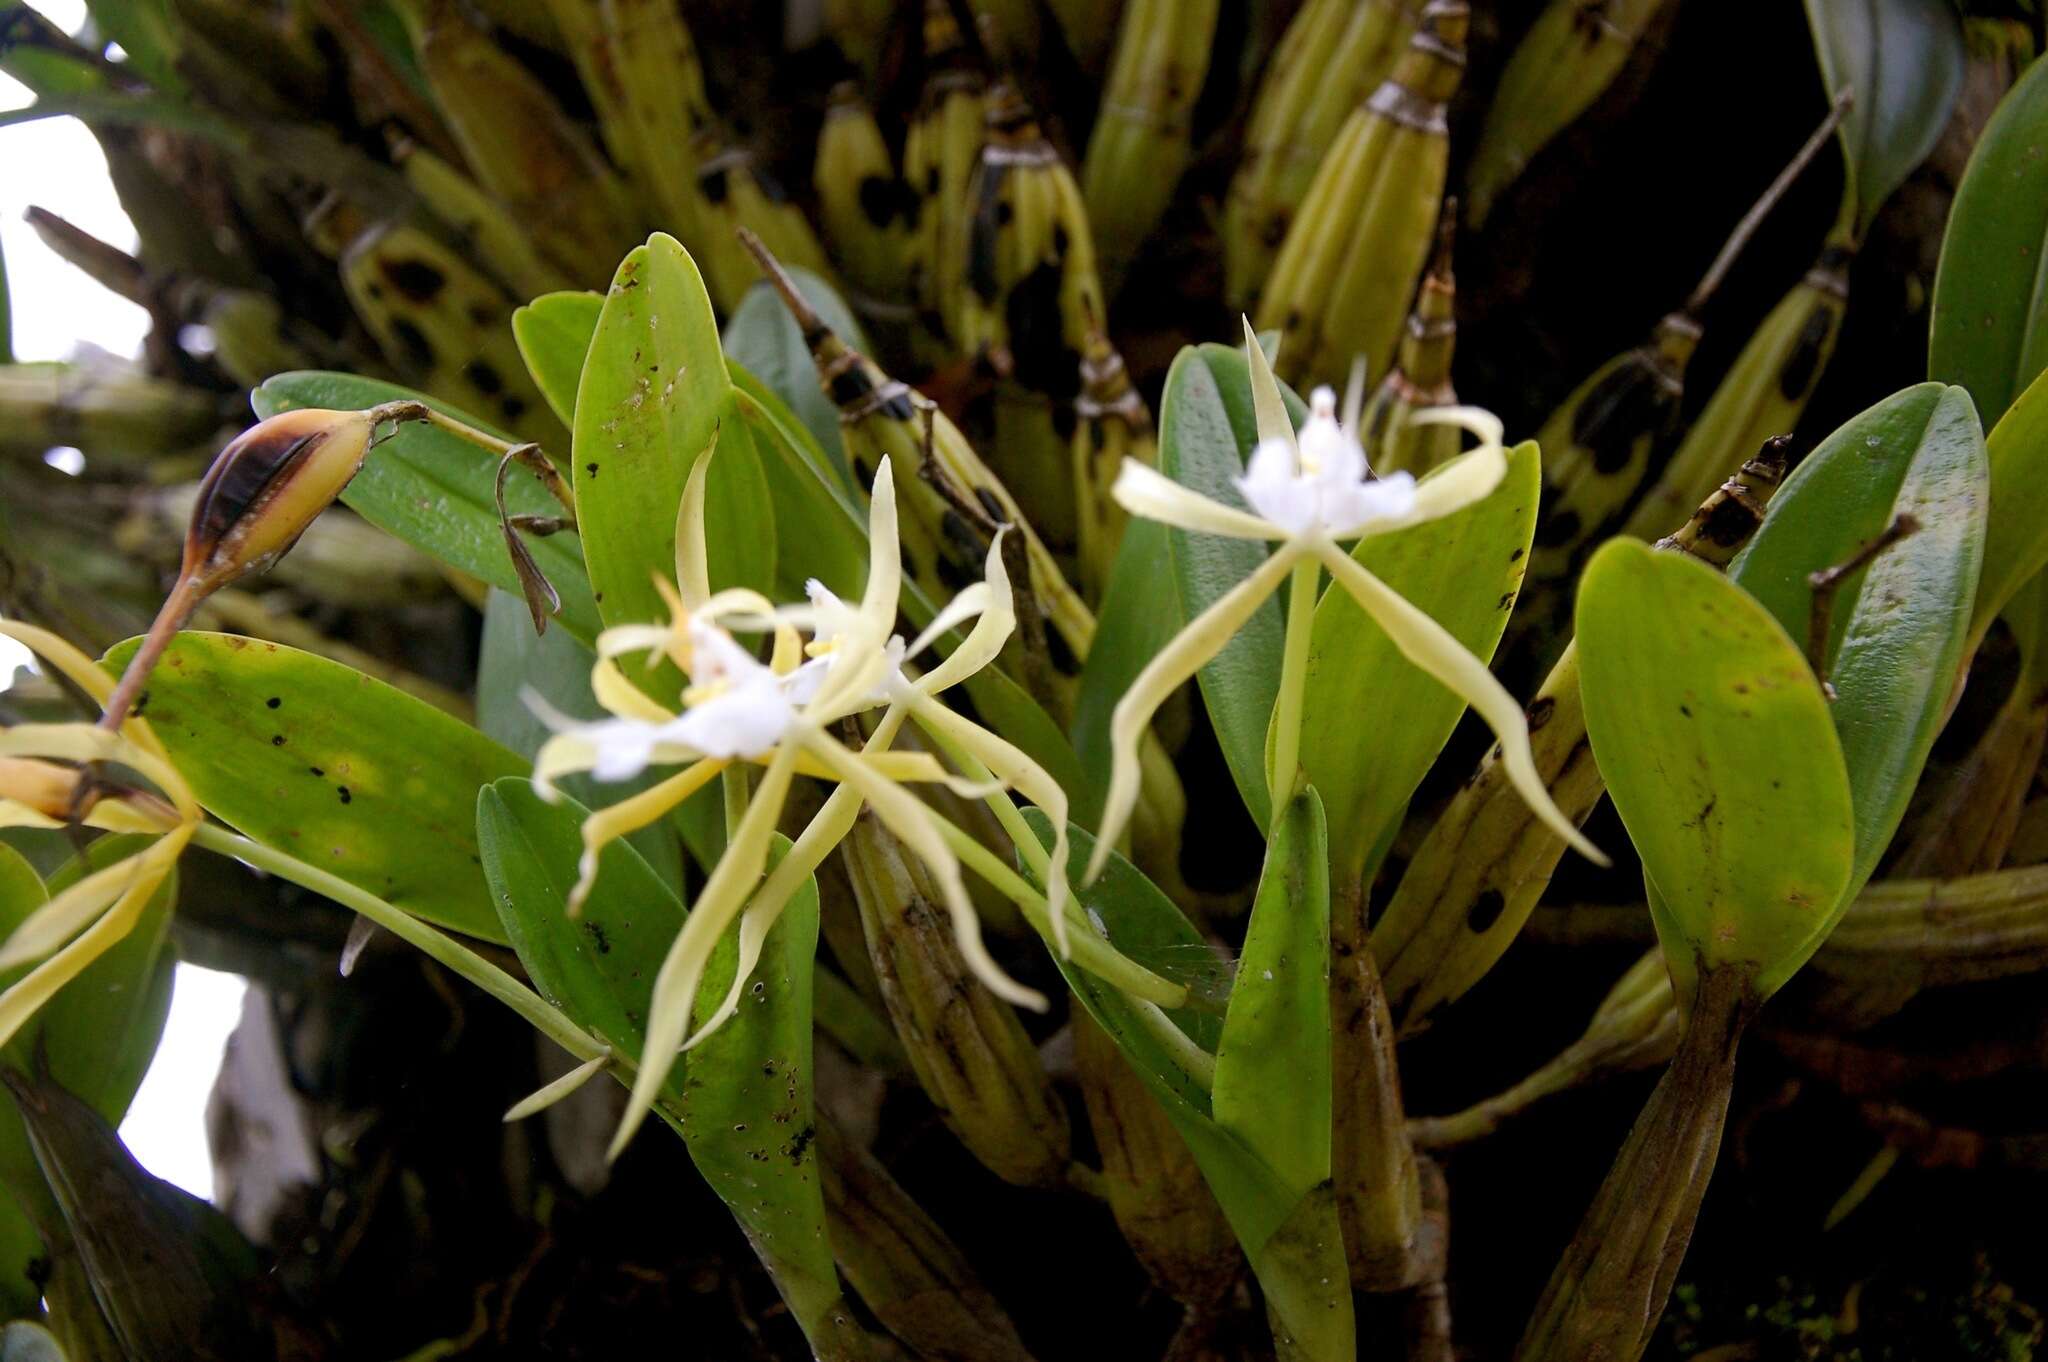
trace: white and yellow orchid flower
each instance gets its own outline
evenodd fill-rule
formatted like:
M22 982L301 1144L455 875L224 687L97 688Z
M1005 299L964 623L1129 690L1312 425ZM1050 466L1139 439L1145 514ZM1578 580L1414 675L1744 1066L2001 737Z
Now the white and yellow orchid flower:
M1044 1010L1045 997L1011 979L987 952L967 890L951 827L905 785L940 781L1015 814L1005 791L1014 789L1041 806L1060 832L1050 857L1031 839L1026 850L1046 887L1038 925L1066 949L1069 903L1065 882L1067 799L1055 781L1016 747L944 708L936 697L994 660L1014 627L1013 601L997 542L988 552L986 580L962 591L910 645L895 634L901 569L893 472L883 459L870 498L870 565L860 600L848 603L813 581L805 603L776 608L752 592L710 593L704 571L701 479L708 457L697 461L678 525L678 584L669 625L610 630L600 638L595 690L613 718L563 727L538 755L536 783L546 794L563 774L584 770L600 779L627 779L654 763L689 762L681 773L586 820L580 880L571 903L590 892L604 844L665 814L735 760L766 768L656 978L642 1061L612 1152L620 1150L652 1106L677 1052L699 1042L733 1014L770 929L796 890L849 831L864 806L927 865L941 888L964 960L994 993L1016 1004ZM790 782L799 774L820 776L837 786L773 872L761 878ZM628 652L666 652L690 677L680 711L671 713L628 684L614 660ZM715 947L736 919L740 921L737 974L723 1004L691 1035L696 996ZM1075 957L1173 1003L1185 990L1128 963L1091 935ZM889 751L904 722L916 721L942 748L977 768L962 778L925 753ZM947 658L913 679L905 662L971 619L967 635ZM856 751L831 735L842 720L880 709L867 741ZM774 634L772 656L764 664L732 637L753 630Z
M154 837L146 847L112 864L88 872L29 914L0 946L0 971L40 962L0 996L0 1045L13 1037L53 995L130 932L201 824L201 807L145 720L129 715L113 730L84 722L23 724L0 729L0 826L58 828L75 819L92 828ZM0 635L21 643L104 706L117 683L80 650L50 632L18 622L0 621ZM88 768L101 764L138 775L155 789L143 789L122 778L89 776Z
M1301 686L1319 570L1325 568L1410 661L1468 702L1495 732L1512 782L1542 820L1583 854L1604 865L1607 860L1553 803L1533 761L1523 709L1478 659L1441 626L1354 560L1340 544L1453 514L1491 494L1507 472L1502 423L1484 409L1451 406L1414 414L1412 420L1455 424L1470 432L1479 444L1419 483L1406 473L1375 479L1356 435L1363 375L1355 367L1341 422L1330 388L1316 389L1302 430L1295 432L1268 360L1247 320L1245 338L1259 442L1236 485L1250 510L1212 500L1135 461L1125 461L1112 492L1127 511L1186 531L1275 544L1265 562L1193 620L1135 677L1111 719L1113 763L1103 822L1087 877L1095 879L1128 822L1139 795L1141 740L1163 702L1223 649L1259 606L1292 575L1295 582L1271 776L1276 814L1298 778Z

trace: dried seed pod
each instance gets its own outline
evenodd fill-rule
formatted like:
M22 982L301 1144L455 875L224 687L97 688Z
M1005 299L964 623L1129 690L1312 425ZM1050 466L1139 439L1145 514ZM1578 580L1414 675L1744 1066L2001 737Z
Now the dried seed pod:
M1565 843L1537 820L1510 785L1495 748L1431 826L1372 933L1372 952L1381 964L1389 1003L1404 1034L1423 1028L1433 1009L1459 997L1492 967L1527 920L1563 856ZM1527 709L1534 762L1554 802L1568 817L1582 822L1606 790L1591 752L1580 696L1578 650L1569 644ZM1788 450L1783 442L1771 442L1659 547L1691 554L1717 567L1724 567L1755 531L1785 471Z
M1282 331L1278 368L1291 382L1341 372L1362 355L1371 373L1388 369L1418 276L1430 251L1448 164L1447 102L1463 78L1469 7L1465 0L1431 0L1394 72L1349 118L1325 157L1277 256L1255 312L1259 328Z
M1245 309L1256 298L1322 161L1352 110L1387 76L1412 35L1415 20L1413 0L1309 0L1291 21L1260 82L1245 133L1243 149L1225 201L1222 230L1226 304L1235 309Z
M887 1010L923 1088L967 1148L996 1175L1021 1186L1063 1186L1071 1155L1068 1116L1016 1014L973 976L960 954L940 896L922 863L909 856L872 814L863 813L841 848Z
M156 662L196 606L215 591L244 576L264 570L290 549L310 523L341 494L368 454L374 427L386 420L421 419L427 410L415 401L352 412L308 408L280 413L250 428L223 449L200 484L186 537L177 580L103 710L102 727L115 728L124 720Z

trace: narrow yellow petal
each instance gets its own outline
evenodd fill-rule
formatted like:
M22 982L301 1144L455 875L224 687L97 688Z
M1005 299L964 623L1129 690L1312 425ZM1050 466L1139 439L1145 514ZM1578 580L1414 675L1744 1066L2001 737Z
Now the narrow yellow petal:
M591 675L592 693L600 705L610 713L651 723L665 723L675 717L673 713L657 703L631 682L610 658L601 658L593 667Z
M1066 793L1042 767L1010 742L936 703L920 704L913 714L917 723L942 740L956 744L987 766L996 779L1037 805L1048 817L1055 831L1055 842L1041 878L1046 884L1047 905L1055 947L1062 958L1071 958L1069 923L1070 889L1067 876L1069 803ZM999 792L993 798L1008 798Z
M842 784L856 789L888 829L927 866L939 884L952 919L956 941L966 964L992 992L1013 1004L1044 1012L1049 1006L1043 995L1012 980L989 955L956 857L939 830L929 809L907 792L866 768L862 757L824 738L815 744L821 755L838 770Z
M537 1090L508 1109L501 1120L507 1124L526 1119L565 1099L610 1065L612 1057L610 1050L606 1049Z
M886 640L893 629L897 613L901 579L901 556L896 495L891 460L884 454L874 476L869 509L870 563L859 612L868 621L877 640Z
M597 755L595 744L583 736L572 733L563 733L548 739L537 752L532 780L542 799L552 802L558 798L555 783L562 777L587 771L593 766Z
M182 818L197 819L200 810L184 778L164 756L130 736L125 725L120 732L110 732L93 724L75 722L48 724L22 724L0 730L0 756L29 756L84 763L97 761L124 764L144 776L171 801Z
M1481 440L1478 447L1450 461L1417 484L1414 506L1407 515L1372 527L1373 533L1440 518L1480 501L1492 493L1505 476L1508 467L1499 418L1477 407L1434 408L1413 414L1410 419L1417 424L1454 424L1473 433Z
M1002 542L1010 527L1004 527L993 537L984 563L984 581L963 591L917 642L921 646L944 632L940 626L949 612L962 607L978 590L981 609L975 623L952 653L916 681L916 690L932 697L972 676L993 662L1015 629L1015 597L1002 556ZM923 650L920 646L912 647L911 656Z
M567 905L571 917L579 914L597 878L602 849L610 842L646 826L667 814L714 779L730 763L722 758L704 758L646 790L592 813L582 823L581 834L583 849L579 862L579 878L568 896Z
M796 743L785 743L769 766L689 916L657 973L646 1028L645 1046L623 1118L608 1151L608 1158L617 1158L652 1108L688 1032L698 986L715 947L759 880L795 767Z
M1294 429L1285 404L1283 393L1248 317L1241 317L1242 321L1258 437L1260 441L1283 440L1292 448L1295 444Z
M0 971L6 971L48 956L72 938L149 871L137 856L130 856L83 877L28 914L0 946Z
M53 995L131 931L162 879L158 876L135 881L98 920L0 996L0 1045L6 1045ZM168 868L190 839L196 825L187 823L170 833L151 851L161 851L162 864Z
M683 603L690 609L700 605L711 596L706 535L706 493L708 472L718 447L720 425L714 424L710 441L692 464L677 514L675 542L676 552L676 579Z
M1217 502L1186 487L1145 464L1126 457L1111 491L1116 502L1131 514L1185 530L1237 539L1260 541L1287 539L1287 531L1249 512Z
M1336 546L1325 545L1319 555L1336 580L1387 635L1406 658L1470 704L1496 734L1511 781L1540 820L1590 860L1605 867L1610 862L1556 806L1534 764L1524 711L1482 662L1432 618L1390 588Z
M115 679L78 648L60 636L42 628L17 621L0 620L0 634L26 646L42 660L55 668L104 707L117 684ZM146 750L167 761L169 756L145 720L131 716L123 720L119 731Z
M1111 716L1112 772L1101 826L1084 882L1092 883L1099 875L1137 804L1140 780L1140 745L1155 712L1176 690L1222 650L1263 601L1279 587L1305 550L1285 544L1244 580L1213 603L1161 649L1131 683Z
M830 794L785 854L755 892L741 923L739 962L726 997L683 1048L692 1048L733 1016L759 958L762 940L802 884L851 831L864 803L858 792L841 783ZM906 714L900 706L892 705L882 716L864 749L870 762L897 755L928 757L921 753L894 754L884 750L893 742ZM807 756L797 762L800 775L807 764L815 766L826 779L836 778L830 768L816 757Z

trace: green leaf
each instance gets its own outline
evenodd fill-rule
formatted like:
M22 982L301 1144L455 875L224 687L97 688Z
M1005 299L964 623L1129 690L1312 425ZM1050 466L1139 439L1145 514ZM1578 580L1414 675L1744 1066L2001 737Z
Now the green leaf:
M1082 672L1073 721L1074 744L1087 776L1098 788L1106 788L1113 762L1109 725L1115 707L1142 669L1172 638L1177 624L1175 613L1160 608L1159 564L1167 559L1169 528L1159 522L1133 517L1126 526L1098 611L1096 633Z
M1948 0L1805 0L1826 95L1831 99L1846 86L1854 98L1838 130L1848 169L1844 206L1855 205L1856 236L1860 237L1884 201L1929 154L1946 125L1961 85L1965 52L1960 24Z
M1753 997L1766 997L1819 945L1840 909L1854 859L1855 835L1848 776L1825 698L1801 651L1763 605L1713 569L1682 554L1658 552L1640 541L1616 538L1595 554L1582 578L1576 615L1582 694L1592 747L1614 803L1641 857L1659 938L1680 996L1690 998L1700 971L1722 967L1744 971Z
M486 602L477 675L476 714L479 730L530 763L552 732L527 700L529 691L556 713L581 721L607 717L592 693L590 679L595 660L592 652L561 630L535 635L523 602L505 592L493 591ZM677 826L666 819L627 835L630 842L671 887L681 888L682 863ZM585 775L564 776L559 783L566 792L585 804L614 802L651 787L671 772L653 769L629 781L599 782ZM715 788L700 792L721 833L714 844L698 849L714 861L723 848L721 805Z
M516 595L520 583L507 550L494 496L499 456L441 429L409 422L376 447L341 499L366 520L445 563ZM484 430L490 426L446 404L397 385L340 373L301 371L274 377L253 392L251 402L259 418L302 407L357 410L391 400L415 399ZM571 634L588 643L601 627L576 536L561 534L526 541L535 561L562 597L557 622ZM560 509L529 475L517 474L506 479L507 508L515 513L557 515Z
M585 809L570 798L551 804L541 798L527 778L513 777L492 782L476 798L477 839L486 878L504 933L540 994L562 1013L636 1064L640 1059L655 974L685 919L681 900L630 845L614 840L600 854L599 886L579 917L569 917L566 898L577 877ZM664 1090L672 1097L681 1097L684 1066L674 1067Z
M1257 1275L1280 1328L1301 1342L1300 1357L1351 1357L1353 1327L1349 1281L1334 1201L1326 1186L1302 1196L1290 1181L1217 1119L1209 1092L1190 1070L1180 1046L1167 1044L1137 1003L1084 971L1054 957L1075 996L1115 1043L1186 1142ZM1121 953L1155 972L1192 981L1197 988L1213 976L1217 960L1203 936L1144 874L1114 851L1094 885L1078 887L1095 842L1084 828L1071 826L1070 875L1078 900ZM1214 1053L1224 1028L1209 1012L1182 1009L1160 1013L1202 1054ZM1035 807L1023 815L1048 851L1054 841L1049 820Z
M1990 471L1990 513L1970 641L1972 649L1981 641L1992 622L2025 582L2048 566L2048 373L2037 376L1989 432L1986 445Z
M515 339L529 372L558 419L573 430L577 391L586 355L602 311L604 296L593 291L561 291L541 296L514 310L511 323Z
M1409 800L1466 709L1465 701L1408 661L1346 591L1326 587L1316 608L1304 705L1301 763L1328 811L1336 875L1357 880L1397 824ZM1541 491L1540 456L1533 441L1510 450L1508 473L1492 495L1454 515L1359 541L1351 556L1448 630L1476 657L1490 658L1504 630L1526 567Z
M1914 515L1921 529L1883 552L1869 568L1839 589L1832 612L1828 675L1838 694L1829 711L1845 758L1856 818L1856 859L1846 897L1853 897L1872 874L1901 819L1942 721L1966 640L1978 579L1989 501L1989 481L1984 442L1969 395L1961 388L1929 382L1903 390L1850 420L1807 456L1778 492L1756 536L1728 575L1764 605L1794 639L1806 637L1813 595L1808 574L1845 560L1902 514Z
M1974 148L1951 207L1935 283L1929 343L1929 378L1967 387L1986 426L1993 426L2048 363L2048 280L2042 271L2043 252L2048 250L2048 164L2042 160L2048 141L2048 63L2034 62L2001 101Z
M738 1218L808 1334L828 1330L838 1296L812 1142L811 993L818 915L816 883L807 880L767 937L755 982L735 1018L678 1062L664 1085L663 1117L677 1126L700 1172ZM686 916L680 902L631 849L615 841L601 855L601 888L577 920L566 915L566 894L576 878L583 810L570 801L549 805L521 778L487 787L478 800L479 842L507 934L539 990L567 1016L637 1063L644 1045L644 1024L657 971ZM713 957L699 998L706 1012L723 1000L736 962L736 934L728 933ZM789 844L778 836L770 864Z
M803 599L807 580L815 577L846 599L856 598L864 584L869 560L865 514L834 475L816 441L777 396L742 366L729 362L737 409L751 438L767 482L778 544L776 591L779 598ZM909 581L904 582L905 613L917 614L925 599Z
M746 1228L751 1241L809 1334L839 1297L817 1165L812 1058L813 969L819 926L819 894L814 880L807 878L770 930L737 1015L689 1054L680 1128L698 1169ZM727 932L710 959L697 1000L697 1023L706 1022L730 989L738 958L737 933ZM790 847L778 833L768 862L771 870Z
M751 443L738 420L710 303L695 264L675 239L659 233L627 255L614 277L582 370L575 407L573 480L585 556L600 615L607 625L659 622L669 615L653 581L675 579L676 518L687 477L696 460L717 445L707 489L708 548L713 585L772 589L775 555L774 523L765 514L769 494Z
M1250 395L1248 365L1242 355L1226 346L1184 347L1169 371L1161 398L1159 453L1160 472L1197 492L1230 506L1246 506L1234 484L1257 440ZM1264 766L1265 736L1277 698L1284 634L1283 611L1277 599L1262 604L1227 646L1198 672L1197 681L1221 748L1247 810L1258 827L1268 826L1270 813ZM1175 529L1168 532L1168 565L1175 592L1175 628L1185 625L1260 566L1268 553L1265 545Z
M342 664L283 645L223 634L189 631L176 636L150 679L143 704L155 730L204 807L246 835L316 865L429 922L493 942L504 940L480 871L474 832L476 791L489 781L528 770L519 757L442 711ZM111 649L102 665L117 676L137 645L132 639Z
M812 435L840 479L849 479L837 406L825 395L803 333L771 286L762 281L750 289L728 323L722 336L729 361L745 368L787 405ZM873 352L857 318L828 282L798 266L785 267L800 293L846 345L864 354Z
M1261 1156L1300 1198L1331 1177L1332 1086L1330 988L1330 860L1323 806L1312 787L1290 801L1268 847L1217 1052L1211 1099L1215 1119Z

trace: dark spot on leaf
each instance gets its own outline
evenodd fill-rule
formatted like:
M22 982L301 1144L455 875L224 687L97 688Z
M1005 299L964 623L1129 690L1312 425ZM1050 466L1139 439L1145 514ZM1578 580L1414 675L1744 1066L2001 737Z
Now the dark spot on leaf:
M316 766L310 766L308 769L312 776L324 778L325 773L323 768Z
M280 697L272 696L265 701L267 707L274 710L280 708L282 702Z
M343 785L337 787L337 792L341 803L345 805L352 803L352 794L347 786Z
M1533 734L1549 722L1555 710L1555 698L1551 696L1539 696L1528 707L1526 716L1528 729Z
M272 745L278 747L283 747L286 743L285 735L279 734L273 736L271 740Z
M1488 889L1478 896L1468 913L1466 925L1475 934L1484 933L1498 921L1505 909L1504 895L1497 889Z

